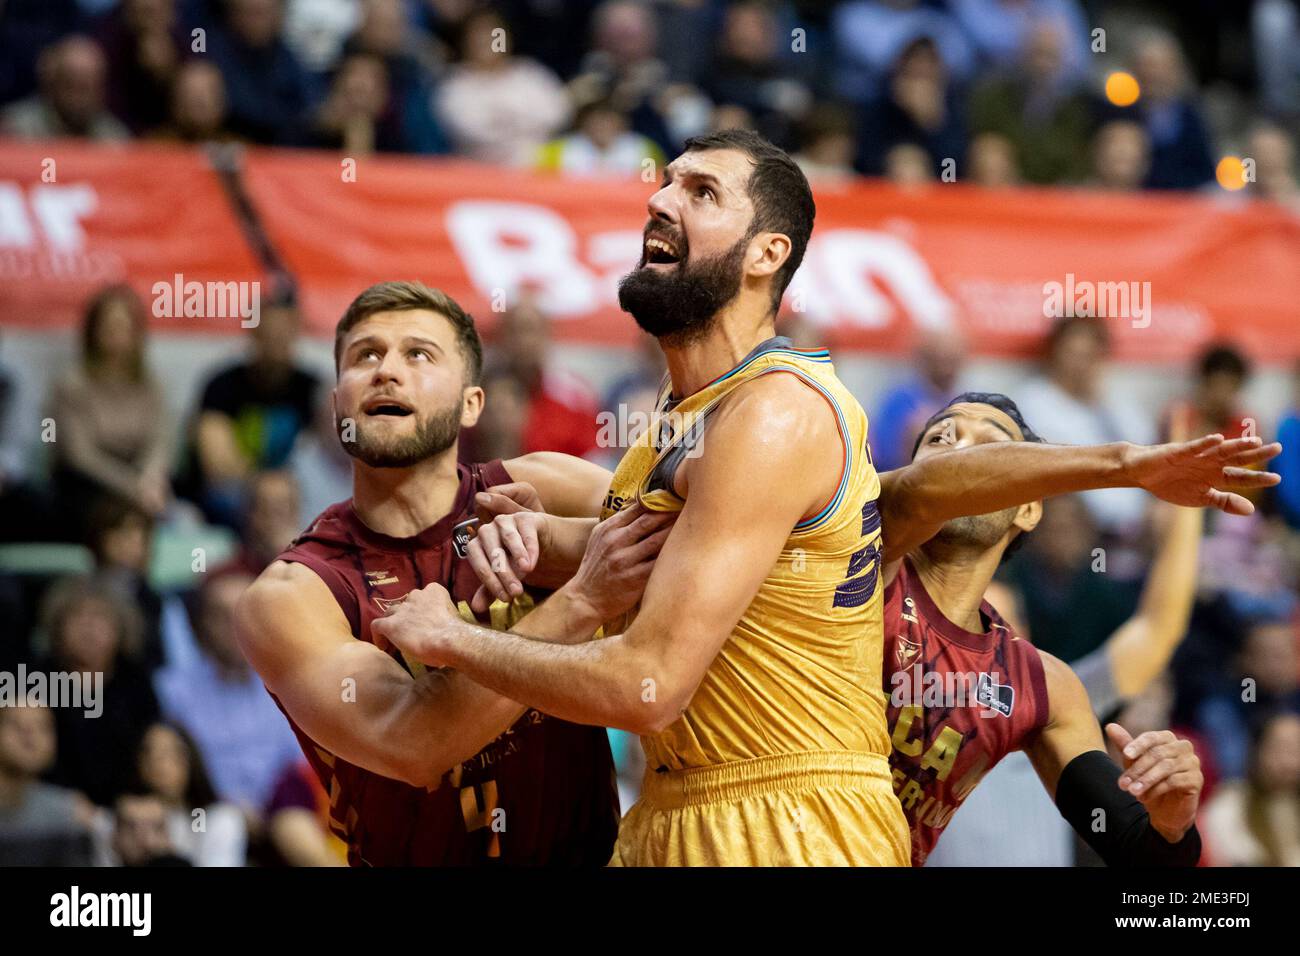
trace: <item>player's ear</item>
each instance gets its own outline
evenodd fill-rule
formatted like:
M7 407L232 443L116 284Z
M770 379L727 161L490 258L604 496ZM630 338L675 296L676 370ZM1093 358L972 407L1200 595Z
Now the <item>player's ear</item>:
M791 251L791 241L785 234L764 232L755 237L756 248L751 244L751 263L749 273L755 276L772 276L786 263Z
M1042 501L1034 501L1020 506L1012 524L1024 533L1032 532L1041 519L1043 512Z
M464 387L462 395L462 410L460 424L462 428L469 428L474 426L478 421L484 407L485 397L484 391L480 386L472 385Z

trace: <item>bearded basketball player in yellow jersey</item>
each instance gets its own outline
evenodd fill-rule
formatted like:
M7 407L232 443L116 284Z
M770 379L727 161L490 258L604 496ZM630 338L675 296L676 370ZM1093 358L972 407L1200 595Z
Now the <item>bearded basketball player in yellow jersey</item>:
M689 141L650 200L641 261L620 286L620 303L664 348L670 378L660 395L660 418L625 455L613 479L601 519L583 557L584 565L601 562L607 542L660 519L654 512L680 512L655 563L639 607L622 621L600 621L568 584L551 596L576 634L591 635L604 624L604 639L573 645L549 644L466 624L437 585L414 593L383 626L386 638L429 665L450 666L505 696L566 720L621 728L640 734L648 761L643 797L625 816L612 863L628 865L909 865L909 830L890 781L882 667L879 484L867 447L867 416L836 377L827 353L795 350L773 330L778 305L808 243L815 210L807 179L786 154L751 132L729 131Z

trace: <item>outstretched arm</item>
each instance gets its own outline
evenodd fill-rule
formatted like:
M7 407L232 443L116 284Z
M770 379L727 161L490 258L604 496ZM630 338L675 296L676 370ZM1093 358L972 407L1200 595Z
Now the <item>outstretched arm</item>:
M1258 437L1225 440L1220 434L1185 442L1142 447L1124 442L1093 446L1052 445L1020 441L991 442L929 455L907 466L881 475L880 509L887 564L897 561L938 532L945 522L956 517L989 513L1056 495L1100 488L1137 487L1171 503L1192 507L1214 507L1232 514L1252 514L1253 504L1230 490L1273 486L1280 480L1275 473L1252 470L1249 466L1273 458L1282 448L1276 442L1265 446Z
M1195 865L1200 856L1200 840L1194 825L1203 780L1198 761L1189 742L1177 739L1170 731L1148 732L1135 739L1115 723L1106 730L1124 753L1124 770L1114 764L1104 750L1100 730L1084 687L1066 664L1042 651L1049 701L1049 721L1025 750L1048 793L1053 796L1063 817L1109 865Z

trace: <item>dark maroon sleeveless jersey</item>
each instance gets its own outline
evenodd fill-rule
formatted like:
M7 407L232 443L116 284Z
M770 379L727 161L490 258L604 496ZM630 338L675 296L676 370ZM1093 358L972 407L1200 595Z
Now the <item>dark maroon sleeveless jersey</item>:
M913 866L922 866L955 811L987 772L1007 754L1023 747L1048 719L1048 698L1042 661L1033 645L1017 636L987 601L980 606L986 632L970 633L947 619L934 603L906 558L885 593L883 673L892 746L891 761L893 784L911 828Z
M509 729L460 766L446 773L435 790L424 789L357 767L319 746L289 718L306 756L330 796L331 828L347 842L352 866L509 864L606 865L611 855L620 815L612 759L605 729L568 723L530 709ZM499 460L487 464L459 465L460 487L451 513L416 537L395 538L372 531L361 522L349 500L329 507L278 559L308 566L326 583L346 616L356 639L371 642L370 625L409 592L434 582L444 585L458 604L469 601L480 583L466 559L458 557L452 541L454 527L473 516L473 495L487 487L512 481ZM409 670L396 649L392 655Z

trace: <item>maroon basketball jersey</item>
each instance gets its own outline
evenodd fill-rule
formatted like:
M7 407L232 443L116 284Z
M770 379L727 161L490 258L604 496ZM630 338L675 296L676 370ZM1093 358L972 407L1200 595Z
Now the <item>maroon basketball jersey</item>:
M355 766L316 744L289 718L302 748L329 795L331 827L347 842L352 865L467 865L480 863L606 865L617 831L619 811L612 759L605 729L564 722L532 709L473 757L447 772L434 790L423 789ZM371 642L370 624L412 591L435 581L446 587L463 612L480 583L466 560L458 556L452 540L454 527L473 516L473 495L487 487L512 480L499 461L459 467L461 485L450 514L412 538L394 538L371 530L360 521L350 500L329 507L279 558L308 566L325 582L346 616L356 639ZM391 654L410 671L396 649ZM501 605L493 609L500 624Z
M954 812L983 776L1008 753L1022 748L1048 719L1048 698L1041 658L1030 643L1017 637L988 602L981 603L981 615L987 624L985 633L970 633L948 620L934 603L906 558L885 593L883 678L888 701L893 785L911 827L913 866L922 866Z

